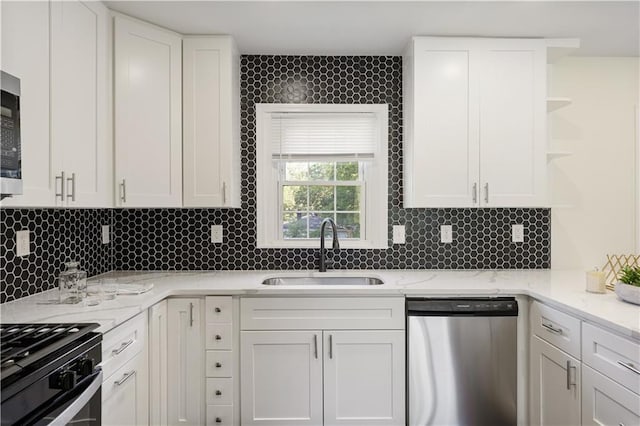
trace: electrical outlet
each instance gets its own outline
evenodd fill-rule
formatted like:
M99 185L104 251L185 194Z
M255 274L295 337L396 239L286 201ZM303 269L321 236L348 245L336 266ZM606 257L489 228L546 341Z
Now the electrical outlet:
M110 226L108 225L102 225L102 244L109 244L110 242Z
M441 225L440 229L441 231L441 243L452 243L453 239L452 229L452 225Z
M20 257L26 256L30 254L30 231L28 230L16 231L16 255Z
M393 244L405 244L405 226L403 225L393 225Z
M512 242L517 243L525 242L524 241L524 226L521 224L516 224L512 225Z
M211 243L223 243L223 226L221 225L211 225Z

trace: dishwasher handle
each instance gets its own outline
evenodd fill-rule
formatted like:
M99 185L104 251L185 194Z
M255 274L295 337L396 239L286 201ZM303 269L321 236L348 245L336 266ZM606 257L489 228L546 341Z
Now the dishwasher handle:
M407 316L479 316L483 317L490 316L518 316L518 304L514 297L498 297L494 298L411 298L406 300Z

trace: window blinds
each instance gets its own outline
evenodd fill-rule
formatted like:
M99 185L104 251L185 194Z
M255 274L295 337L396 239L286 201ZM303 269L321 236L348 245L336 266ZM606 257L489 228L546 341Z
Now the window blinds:
M275 113L271 115L271 130L272 151L274 159L315 159L319 160L344 159L372 159L377 148L377 116L372 113Z

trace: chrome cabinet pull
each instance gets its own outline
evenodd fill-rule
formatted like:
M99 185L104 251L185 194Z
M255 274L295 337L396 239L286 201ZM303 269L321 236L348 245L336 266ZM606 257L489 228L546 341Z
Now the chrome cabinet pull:
M489 203L489 184L487 183L486 182L484 186L485 192L485 197L484 199L485 203Z
M626 363L622 361L618 361L618 364L622 366L635 373L636 374L640 375L640 370L639 370L631 363Z
M223 205L226 205L226 182L223 181L222 186L222 201Z
M222 423L222 419L220 417L216 417L215 420L216 423Z
M329 358L332 359L333 357L333 348L332 339L332 335L329 335Z
M114 382L114 383L116 386L120 386L123 384L130 378L136 374L136 370L134 370L127 373L125 373L121 379Z
M194 307L193 303L189 303L190 307L190 323L190 327L192 327L194 322L193 311Z
M216 341L220 341L222 339L221 335L215 335L215 339Z
M563 330L560 328L555 328L553 325L545 323L542 323L542 326L549 331L558 334L563 334Z
M476 204L477 202L477 182L474 182L472 190L472 200L473 204Z
M72 173L71 178L67 178L67 184L70 180L71 184L71 192L66 195L67 198L71 198L71 201L75 202L76 200L76 184L75 173Z
M219 307L215 307L214 312L219 313L221 312L221 309Z
M216 390L215 395L217 396L221 396L222 394L223 393L219 390Z
M60 201L64 201L65 197L65 173L66 172L62 171L60 176L56 176L55 179L56 190L55 197L60 197ZM57 183L59 179L60 181L60 193L57 192Z
M118 355L121 353L128 347L132 344L134 343L134 339L131 339L126 342L123 342L119 348L112 350L112 354L114 355Z
M217 368L221 368L222 366L223 365L219 362L216 362L215 367Z
M123 178L120 184L120 198L122 202L122 203L126 203L127 199L126 194L126 180Z
M566 361L566 370L567 380L566 384L567 386L567 390L571 390L571 386L575 386L576 384L575 382L571 383L571 372L572 368L574 371L578 368L574 366L572 366L570 361ZM574 372L574 377L575 377L575 373Z
M315 359L318 359L318 351L317 340L317 336L318 335L314 334L314 355Z

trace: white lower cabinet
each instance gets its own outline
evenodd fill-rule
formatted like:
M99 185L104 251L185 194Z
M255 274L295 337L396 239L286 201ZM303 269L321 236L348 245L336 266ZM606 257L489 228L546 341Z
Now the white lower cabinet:
M169 425L200 425L204 423L204 377L203 373L204 337L201 315L203 300L198 298L173 298L168 300L167 308L168 334L167 342L168 346L167 357L168 368L167 387L167 416Z
M580 425L581 402L580 395L580 372L581 362L536 336L532 336L531 341L530 377L531 403L531 425Z
M355 331L324 331L324 417L324 425L390 425L403 424L405 407L404 398L404 359L405 355L404 332L396 330L378 330L372 331L359 330Z
M640 396L634 393L610 379L587 366L583 364L582 401L582 425L640 425Z
M241 303L241 425L405 425L405 348L404 321L397 321L402 314L403 298L242 298ZM371 330L362 319L365 311L379 329Z
M107 426L143 425L149 424L147 395L149 386L148 384L146 350L130 360L111 376L102 383L102 425Z
M322 361L322 331L247 331L241 333L241 370L242 374L241 395L242 425L323 425L323 413L322 386L323 382Z
M167 393L168 389L167 385L168 365L167 357L168 343L168 312L167 301L164 300L149 308L149 420L149 424L156 426L166 426L168 423L167 402Z
M140 314L107 333L103 336L101 365L104 376L102 387L102 424L106 426L143 425L149 422L148 390L149 392L147 346L147 319L145 314Z

